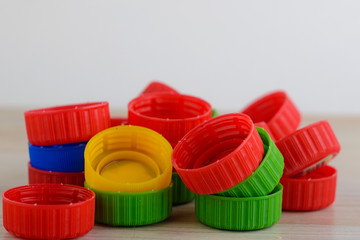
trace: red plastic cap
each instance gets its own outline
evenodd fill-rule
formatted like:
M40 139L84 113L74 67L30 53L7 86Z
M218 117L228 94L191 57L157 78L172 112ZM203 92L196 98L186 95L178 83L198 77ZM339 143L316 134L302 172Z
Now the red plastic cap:
M93 103L89 103L63 106L31 110L24 113L28 139L31 144L36 145L55 145L72 143L88 141L91 137L102 130L110 127L110 121L109 106L108 102L95 102Z
M8 190L3 193L3 224L6 230L18 237L34 239L61 239L78 237L85 234L91 230L94 225L95 203L95 194L91 190L81 187L69 185L57 184L39 184L35 185L29 185L13 188Z
M269 135L272 140L273 140L275 139L271 131L271 130L267 124L268 123L262 122L258 122L253 124L257 127L260 127L266 130L266 131Z
M301 120L301 116L299 111L288 95L283 91L276 91L265 96L257 100L248 106L242 113L249 115L252 119L254 123L265 122L270 129L275 141L280 139L288 135L293 132L297 129L299 125Z
M128 125L128 119L124 117L120 117L116 118L113 118L109 119L111 120L111 127L117 126L120 125Z
M54 183L61 184L59 183L75 185L79 186L83 186L85 181L84 172L60 172L46 171L42 170L32 167L30 163L28 165L28 176L29 184L39 184L50 183Z
M324 166L315 171L308 174L300 178L282 178L280 181L283 186L283 201L282 206L284 210L303 211L315 210L327 207L333 203L335 199L337 173L336 169L330 166Z
M234 113L220 116L207 121L196 127L183 137L175 148L172 157L172 162L174 167L188 189L195 193L202 194L212 194L221 192L234 186L242 181L250 175L258 166L263 159L264 151L264 146L262 141L249 116L238 113Z
M178 94L180 93L171 87L165 84L158 81L153 81L141 92L140 96L141 95L152 93L167 93Z
M324 165L338 154L341 148L339 143L328 121L320 121L298 130L285 138L277 142L276 144L280 151L283 154L285 165L283 177L300 177Z
M190 130L204 121L211 119L212 111L211 105L207 102L199 98L191 96L178 94L177 95L171 94L155 94L144 95L134 99L128 104L128 114L129 124L149 128L163 135L170 143L174 147L183 136Z

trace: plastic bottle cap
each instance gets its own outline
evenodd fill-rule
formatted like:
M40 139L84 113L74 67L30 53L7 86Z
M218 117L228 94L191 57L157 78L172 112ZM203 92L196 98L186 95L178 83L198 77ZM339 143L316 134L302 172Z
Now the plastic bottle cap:
M87 142L82 142L78 143L60 145L38 146L28 143L28 147L31 165L36 168L42 170L48 171L63 172L84 172L84 150Z
M284 157L285 167L283 177L300 177L324 165L339 153L340 149L340 145L328 121L320 121L298 130L292 134L281 140L276 143Z
M284 210L303 211L315 210L324 208L332 204L335 199L336 187L337 173L336 169L330 166L326 165L300 178L282 178L281 181L284 187L283 200L282 206Z
M94 191L96 195L95 221L98 223L117 226L135 226L153 224L164 220L170 216L172 208L172 184L162 189L153 191L132 193L118 192L112 192L102 191L91 187L85 182L85 187L88 187Z
M171 179L171 172L172 168L171 161L172 148L165 138L151 129L135 126L126 125L124 126L118 126L107 129L95 135L88 143L85 149L85 178L88 184L93 188L104 191L137 192L142 192L162 189L170 185Z
M190 130L204 121L211 119L211 105L202 99L186 95L175 94L149 94L133 99L128 105L129 124L146 127L151 129L163 135L170 143L174 147L183 136Z
M290 98L284 91L277 91L264 96L257 100L252 103L241 112L248 115L249 115L255 123L262 122L266 123L270 129L273 136L276 141L288 135L296 130L299 125L301 120L301 116L299 111Z
M87 233L93 228L94 224L95 202L95 194L90 190L78 186L58 184L36 184L17 187L8 190L3 193L3 225L7 231L18 237L34 239L61 239L78 237Z
M216 195L195 195L195 208L196 216L200 222L211 227L228 230L252 230L261 229L272 225L279 221L281 214L281 208L283 187L279 183L272 192L268 196L241 198L220 196Z
M188 189L195 193L202 194L211 194L221 192L234 186L242 181L249 176L258 166L263 158L264 150L264 145L249 116L238 113L233 113L220 116L207 121L189 131L175 148L172 157L173 166L176 170Z
M110 119L111 123L111 127L117 126L120 125L128 125L128 119L124 117L120 117L114 118L113 117Z
M171 87L165 84L158 81L152 81L141 93L140 95L156 93L165 93L178 94L180 93Z
M248 177L243 181L233 187L222 192L217 194L218 195L226 196L231 197L247 197L264 196L269 194L275 187L279 182L283 172L284 166L284 161L283 157L273 141L271 139L268 133L262 128L256 127L259 134L262 140L264 145L265 151L264 157L261 163L255 171Z
M84 180L85 180L84 176L84 172L63 172L47 171L38 169L32 166L30 162L29 162L28 166L28 170L29 184L39 184L50 183L54 183L61 184L59 183L75 185L79 186L83 186Z
M28 140L32 145L53 145L64 144L88 141L93 135L102 130L110 127L110 119L108 102L94 102L92 103L78 104L31 110L24 113Z
M193 200L195 196L194 193L189 190L182 181L177 172L173 172L172 174L173 188L173 192L172 196L173 200L173 205L178 205L183 204L189 202Z

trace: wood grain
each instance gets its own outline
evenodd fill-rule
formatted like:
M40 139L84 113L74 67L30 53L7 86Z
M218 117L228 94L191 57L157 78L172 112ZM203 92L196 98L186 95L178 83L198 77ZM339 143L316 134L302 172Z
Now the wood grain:
M329 164L338 168L337 196L334 204L322 210L307 212L283 212L281 219L276 225L262 230L243 232L236 232L213 229L199 223L195 216L193 202L173 208L173 212L170 218L163 222L149 226L124 228L95 225L93 230L80 239L230 239L238 238L243 239L342 239L360 239L360 143L359 139L360 133L360 117L354 116L312 116L304 116L303 126L313 122L325 119L329 120L342 146L341 153ZM14 110L0 109L0 157L1 161L0 176L0 190L2 194L6 189L17 186L27 184L27 163L29 159L27 149L27 143L25 127L22 109ZM17 239L0 226L0 239Z

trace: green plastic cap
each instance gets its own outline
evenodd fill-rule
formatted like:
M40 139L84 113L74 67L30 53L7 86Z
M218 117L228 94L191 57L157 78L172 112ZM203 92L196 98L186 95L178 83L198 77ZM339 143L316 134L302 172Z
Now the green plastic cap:
M92 188L85 182L84 186L94 191L96 196L95 201L95 222L98 223L116 226L135 226L146 225L156 223L164 220L170 216L172 209L172 190L173 186L172 183L169 187L159 190L144 192L129 193L121 192L115 192L103 191Z
M195 194L188 189L183 182L176 171L172 173L173 189L173 205L177 205L182 204L189 202L193 200L195 196Z
M272 192L267 196L243 198L227 197L215 195L203 195L195 194L195 208L196 216L200 222L211 227L228 230L255 230L268 227L276 223L280 219L281 213L283 188L281 184L278 184Z
M279 182L284 170L284 159L281 153L267 132L263 128L257 127L256 128L264 144L264 157L261 163L255 171L248 177L243 181L233 187L226 190L216 194L218 195L232 197L247 197L264 196L270 193L275 187Z

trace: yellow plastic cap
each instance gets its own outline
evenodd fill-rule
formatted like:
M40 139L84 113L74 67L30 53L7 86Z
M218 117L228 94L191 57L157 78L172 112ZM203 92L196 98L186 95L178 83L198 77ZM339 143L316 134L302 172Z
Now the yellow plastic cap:
M90 187L103 191L122 192L141 192L164 189L170 185L172 172L171 155L173 150L170 144L166 139L156 132L150 129L144 127L124 125L125 126L118 126L106 129L93 136L87 144L85 150L85 177L86 181Z

